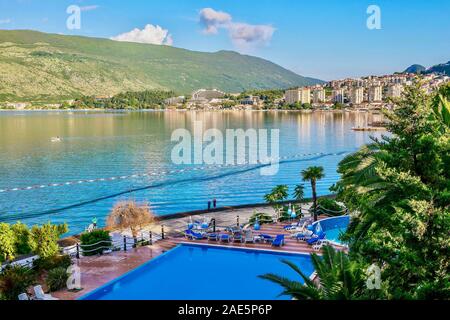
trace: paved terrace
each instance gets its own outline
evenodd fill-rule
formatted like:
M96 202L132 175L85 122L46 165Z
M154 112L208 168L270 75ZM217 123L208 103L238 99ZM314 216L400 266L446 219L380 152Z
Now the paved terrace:
M311 247L302 241L297 242L296 240L289 237L289 232L286 232L283 227L289 223L282 223L262 225L261 230L253 233L256 235L262 233L271 235L286 234L286 243L282 248L274 247L267 243L243 244L238 242L228 244L205 240L188 240L181 235L177 230L183 230L186 226L187 218L164 221L169 235L166 239L158 241L152 245L129 250L125 252L121 251L99 256L84 257L78 260L77 263L81 270L81 278L83 290L78 292L69 292L66 290L52 294L57 298L70 300L75 299L95 289L154 258L181 243L191 243L226 246L230 247L277 251L282 252L310 253L314 252ZM238 213L242 221L247 221L248 217L253 214L253 210L244 210L240 209L227 212L221 212L219 217L212 215L207 216L217 218L217 226L227 226L236 224L236 214ZM160 232L160 226L148 226L147 230L153 229L157 232ZM269 212L270 208L260 208L259 212ZM319 218L322 219L327 218L324 216Z

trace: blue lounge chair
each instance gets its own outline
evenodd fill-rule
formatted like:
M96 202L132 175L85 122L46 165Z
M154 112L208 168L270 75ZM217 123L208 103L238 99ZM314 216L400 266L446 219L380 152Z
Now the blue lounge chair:
M221 234L220 237L220 241L223 242L230 242L231 238L230 235L226 234Z
M323 240L324 239L325 239L326 234L322 232L323 233L321 233L316 237L312 237L311 239L307 240L307 244L312 245L319 241Z
M191 239L192 230L188 229L189 230L185 230L184 234L187 239Z
M214 233L210 234L207 235L208 240L214 241L218 241L219 239L219 235Z
M288 231L291 230L296 229L296 228L301 226L301 222L300 219L297 223L293 223L284 227L284 230Z
M238 241L242 243L244 240L244 239L241 233L235 233L233 236L233 240L234 242Z
M271 236L266 234L260 234L260 236L263 240L265 242L271 242L275 239Z
M198 233L191 231L190 235L191 237L191 239L196 240L201 240L205 239L205 236L203 234L199 233Z
M284 245L285 240L285 236L283 235L277 235L275 239L272 242L272 246L276 246L280 247Z

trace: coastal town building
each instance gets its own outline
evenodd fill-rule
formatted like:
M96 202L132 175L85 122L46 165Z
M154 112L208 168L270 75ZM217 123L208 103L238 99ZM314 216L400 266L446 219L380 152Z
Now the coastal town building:
M225 95L225 93L216 89L200 89L192 93L192 100L209 100L207 101L214 99L223 98Z
M260 97L259 96L255 96L249 95L251 96L246 97L239 102L243 105L247 105L256 106L260 105L261 101Z
M321 103L326 101L326 96L325 91L323 88L313 89L313 103L318 104L316 103Z
M362 87L356 87L351 89L350 100L351 103L356 105L361 104L364 100L364 88Z
M301 87L303 88L298 88L287 90L285 93L285 100L288 105L296 103L306 104L311 102L311 91L310 89L306 87Z
M345 101L345 93L344 89L334 89L332 93L332 98L333 102L338 103L339 103L343 104Z
M382 86L378 85L374 85L370 87L369 86L368 95L368 99L369 103L380 102L382 101Z
M386 95L389 98L400 98L404 89L402 85L398 84L394 84L389 86L388 87Z

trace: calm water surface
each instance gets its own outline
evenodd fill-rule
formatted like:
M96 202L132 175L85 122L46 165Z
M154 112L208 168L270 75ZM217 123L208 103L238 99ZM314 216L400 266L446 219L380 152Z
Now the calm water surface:
M292 188L301 181L299 172L310 165L319 165L325 168L326 177L318 183L318 194L329 194L328 188L339 178L336 169L337 163L346 155L342 152L351 152L370 140L370 136L380 133L353 132L351 127L365 125L379 116L366 113L349 113L319 112L309 113L291 112L235 111L213 112L160 112L0 112L0 190L75 181L133 175L156 171L160 172L184 168L192 169L193 165L174 165L170 159L172 147L177 143L170 141L172 132L179 128L191 129L195 120L203 121L205 129L218 128L224 132L228 128L253 128L280 129L280 156L315 153L338 153L340 155L299 157L295 162L282 163L276 176L260 176L260 170L244 170L250 167L211 168L203 171L188 170L183 173L121 179L8 192L0 192L0 221L13 222L17 220L30 224L48 222L68 222L71 234L81 232L96 216L102 226L108 212L116 201L127 199L149 202L156 214L161 215L205 208L208 200L217 197L219 206L263 202L262 197L276 184L287 184ZM62 142L53 143L49 140L56 135L62 137ZM306 190L306 196L311 196L309 185Z

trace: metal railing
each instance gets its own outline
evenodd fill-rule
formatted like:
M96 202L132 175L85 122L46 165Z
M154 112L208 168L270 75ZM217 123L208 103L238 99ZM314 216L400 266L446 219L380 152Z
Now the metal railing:
M167 236L163 226L161 226L161 233L156 233L152 231L142 232L140 236L136 237L132 237L125 235L121 235L117 237L112 236L110 240L103 240L90 244L85 244L77 243L73 245L64 247L61 248L61 253L69 255L78 259L81 257L99 254L109 253L113 251L127 251L133 248L146 245L152 245L157 241L165 239Z

